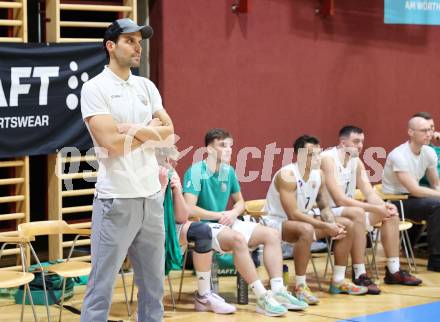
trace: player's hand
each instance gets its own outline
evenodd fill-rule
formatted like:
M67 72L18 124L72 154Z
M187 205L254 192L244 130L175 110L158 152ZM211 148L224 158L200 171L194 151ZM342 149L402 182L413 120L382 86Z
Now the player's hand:
M121 134L129 134L130 130L132 131L136 130L134 128L134 124L130 123L118 123L116 124L118 132Z
M337 240L341 239L345 237L347 233L344 225L337 223L327 223L326 228L324 229L327 234L331 236L333 240Z
M173 192L180 193L182 193L182 186L181 181L178 175L174 172L171 177L170 180L171 190L172 188Z
M153 118L148 124L148 126L153 126L151 127L157 126L161 126L163 125L162 121L158 118Z
M218 222L223 225L231 227L235 221L236 219L236 218L235 214L231 211L225 211L221 213L223 214L222 215Z
M391 219L392 217L397 215L397 209L394 205L390 203L386 203L385 205L377 206L377 210L376 213L377 213L381 216L381 220L384 221Z
M378 214L380 216L381 220L381 221L389 219L391 215L386 205L377 205L379 206L375 206L375 208L374 213Z
M160 167L159 170L159 179L161 186L161 190L165 191L167 184L168 186L168 169L167 169L164 167Z
M385 206L386 206L388 212L390 217L397 216L399 215L397 207L393 204L389 202L387 202Z

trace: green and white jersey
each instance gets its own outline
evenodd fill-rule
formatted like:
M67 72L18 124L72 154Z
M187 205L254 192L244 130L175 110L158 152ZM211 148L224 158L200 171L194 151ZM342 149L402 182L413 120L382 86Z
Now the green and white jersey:
M240 186L234 169L232 166L225 164L221 164L219 171L213 172L209 169L205 160L202 160L188 168L184 175L183 188L183 193L190 193L198 197L197 206L210 211L220 212L226 210L229 199L231 195L240 191Z

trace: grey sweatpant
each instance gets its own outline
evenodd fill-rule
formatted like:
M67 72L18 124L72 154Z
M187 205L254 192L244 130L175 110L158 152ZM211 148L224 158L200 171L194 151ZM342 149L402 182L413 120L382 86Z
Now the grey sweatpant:
M92 267L87 290L82 307L81 322L106 322L108 318L116 276L128 252L135 274L135 281L138 288L138 322L163 321L163 306L162 302L163 294L164 268L164 248L165 236L163 222L163 194L158 193L148 198L116 199L103 199L95 198L93 205L91 247Z

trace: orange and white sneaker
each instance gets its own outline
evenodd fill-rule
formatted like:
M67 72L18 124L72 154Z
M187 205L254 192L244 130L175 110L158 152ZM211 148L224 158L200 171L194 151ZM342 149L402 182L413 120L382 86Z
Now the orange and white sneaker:
M359 295L363 295L367 293L368 291L368 287L355 285L355 284L346 280L343 280L343 281L339 283L331 282L329 290L329 293L334 294L340 294Z
M298 299L305 302L309 305L315 305L319 303L319 300L316 295L312 293L308 286L306 284L302 284L297 286L296 285L294 293L297 299Z

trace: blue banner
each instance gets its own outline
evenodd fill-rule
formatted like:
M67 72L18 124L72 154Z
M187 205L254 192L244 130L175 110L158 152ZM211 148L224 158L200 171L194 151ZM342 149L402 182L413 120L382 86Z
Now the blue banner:
M384 0L384 22L388 24L410 24L433 25L440 25L440 0L436 1L420 0Z

